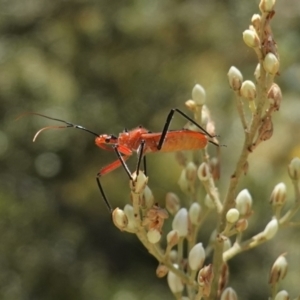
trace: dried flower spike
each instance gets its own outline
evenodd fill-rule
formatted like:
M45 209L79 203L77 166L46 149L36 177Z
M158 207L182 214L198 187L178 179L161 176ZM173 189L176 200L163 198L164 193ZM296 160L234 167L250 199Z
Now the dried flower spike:
M274 82L268 92L267 97L270 103L270 108L271 108L276 111L278 111L280 107L282 99L282 95L280 87L276 84Z
M214 276L213 271L211 263L210 265L204 267L200 270L198 274L197 281L201 289L202 295L208 297L210 293L211 288L211 284Z

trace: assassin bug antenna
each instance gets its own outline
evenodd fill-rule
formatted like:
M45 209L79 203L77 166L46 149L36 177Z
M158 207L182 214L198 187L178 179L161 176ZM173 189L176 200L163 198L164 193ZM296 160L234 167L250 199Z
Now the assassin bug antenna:
M33 112L27 112L23 114L22 114L15 119L18 120L23 117L27 115L35 115L39 116L52 120L60 122L66 124L66 126L48 126L41 129L36 133L33 139L33 141L35 141L40 133L45 130L52 129L56 129L73 128L85 131L90 133L97 137L100 135L80 125L77 125L64 120L59 119L50 117L45 115Z

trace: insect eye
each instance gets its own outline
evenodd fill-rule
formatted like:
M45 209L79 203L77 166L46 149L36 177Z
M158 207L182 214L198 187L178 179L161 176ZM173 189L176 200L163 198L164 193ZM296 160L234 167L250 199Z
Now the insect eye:
M107 143L110 143L111 139L111 137L109 137L105 139L106 144Z

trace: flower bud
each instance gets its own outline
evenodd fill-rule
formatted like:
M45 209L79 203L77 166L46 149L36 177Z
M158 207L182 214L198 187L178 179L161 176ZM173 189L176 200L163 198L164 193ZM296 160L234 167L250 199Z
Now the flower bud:
M196 104L200 106L204 104L205 104L206 93L204 89L201 85L197 84L196 84L193 89L192 92L192 98L195 102Z
M154 197L151 190L148 186L145 186L144 193L143 191L143 196L141 205L146 208L148 208L148 209L152 207L154 203Z
M192 249L190 251L188 257L188 262L191 270L195 271L200 269L202 266L204 262L205 258L205 251L202 245L202 243L197 243L199 244L194 245Z
M274 285L275 285L286 276L287 272L288 264L286 259L284 255L286 254L283 254L278 257L274 263L271 269L269 277L269 284Z
M180 201L178 196L174 193L169 192L166 196L166 208L170 213L171 215L175 215L178 211L180 207Z
M260 40L258 36L255 31L248 29L243 32L243 39L245 43L248 47L255 48L259 47L260 45Z
M252 198L248 190L246 189L244 189L238 194L235 200L236 206L236 207L240 213L241 216L243 216L247 215L251 213L252 203Z
M203 162L199 167L197 172L198 178L202 181L207 181L209 179L210 173L209 167L207 163Z
M199 223L199 219L201 211L201 207L199 203L195 202L193 202L190 207L189 210L189 216L190 220L193 225L198 225Z
M277 58L273 53L269 52L265 57L263 62L263 66L266 72L274 76L278 73L279 69L279 62Z
M186 176L186 169L183 169L181 172L178 182L178 184L180 188L183 192L188 192L189 190L189 183Z
M286 200L286 186L284 183L280 183L276 185L273 190L270 198L270 202L272 205L273 206L282 206L285 204Z
M129 231L135 231L136 229L136 221L134 215L134 210L132 206L128 204L126 204L124 208L124 212L128 220L128 224L126 228Z
M194 182L196 178L197 172L197 167L194 162L189 162L186 167L186 179L189 181Z
M275 4L275 0L261 0L260 5L259 3L259 7L261 11L261 12L266 13L272 12L274 9Z
M289 300L290 298L288 292L284 290L283 290L279 292L278 292L275 297L274 300Z
M227 287L222 293L220 300L238 300L238 298L236 292L231 287Z
M174 249L170 251L169 257L171 262L173 263L178 261L178 254L177 250L174 250Z
M233 208L229 209L226 215L226 219L228 223L232 223L232 224L237 222L239 218L240 215L238 210L236 208Z
M223 252L224 252L231 248L232 246L231 240L228 238L224 240L223 245Z
M211 288L211 284L214 276L213 271L212 265L210 263L210 265L203 267L199 272L197 277L197 281L200 287L201 287L201 291L204 297L208 297L210 293Z
M179 277L171 271L169 271L168 274L167 278L168 284L170 289L173 294L180 293L183 291L184 287L184 286L180 278L181 277ZM174 265L174 267L178 268L178 265Z
M186 208L181 208L176 214L173 220L172 224L172 228L173 230L177 230L178 232L179 237L183 237L187 236L188 232L188 213Z
M267 97L270 103L270 107L277 111L279 110L281 103L282 99L282 95L280 87L276 84L274 82L268 92Z
M211 209L214 209L215 207L215 205L213 201L209 195L207 194L205 197L204 202L207 207Z
M258 31L259 33L261 21L261 16L258 14L254 14L251 19L251 22L253 26L257 33Z
M195 101L190 99L189 101L188 99L185 103L186 107L192 111L195 111L197 106L196 102Z
M254 72L254 76L256 80L256 81L260 81L259 80L261 76L261 72L260 67L261 69L261 65L262 64L258 63Z
M161 237L161 233L156 229L150 229L147 233L147 238L150 243L155 244L159 241Z
M241 233L241 232L245 231L248 227L248 223L247 219L241 219L237 221L235 225L235 229L239 232Z
M289 175L292 180L299 180L300 178L300 159L297 157L294 157L288 167L288 171Z
M166 276L169 270L164 264L159 264L159 265L156 270L156 274L158 278L162 278L162 277Z
M176 230L171 230L167 235L167 241L168 245L172 248L174 246L178 244L179 238L178 231Z
M242 74L236 67L232 66L231 66L229 70L227 75L228 77L230 87L235 91L241 90L240 89L243 81L243 77Z
M139 171L138 176L136 172L135 171L132 175L132 179L130 182L130 188L136 193L141 193L147 184L148 180L148 178L144 173L143 171Z
M242 83L242 84L240 92L242 97L243 97L248 100L254 100L256 97L256 88L255 84L251 81L249 80L247 80Z
M258 131L259 135L259 139L262 141L265 141L271 138L273 134L273 125L271 116L268 116L262 119L262 123Z
M112 217L114 223L116 227L120 229L120 230L124 230L127 226L128 222L127 216L125 215L124 211L118 208L117 208L113 210Z
M278 222L276 218L274 218L267 224L263 232L263 237L268 240L272 239L276 234L278 230L279 227Z

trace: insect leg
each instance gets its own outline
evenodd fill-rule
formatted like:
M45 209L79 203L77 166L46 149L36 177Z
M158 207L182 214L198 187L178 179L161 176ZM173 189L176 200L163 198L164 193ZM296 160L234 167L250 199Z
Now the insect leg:
M144 172L146 175L146 159L144 154L145 140L142 140L140 144L140 146L138 152L138 158L136 170L138 176L138 174L140 169L140 165L143 158Z
M98 186L103 199L110 213L114 212L113 211L113 209L105 194L102 186L100 182L100 178L98 175L96 178L97 184Z
M172 119L175 112L179 113L180 114L186 119L192 123L196 126L209 137L212 138L214 137L210 134L201 126L191 118L183 112L180 110L176 108L172 108L174 109L171 109L168 115L163 129L162 132L157 148L159 151L162 147L165 139L165 137L167 133Z

